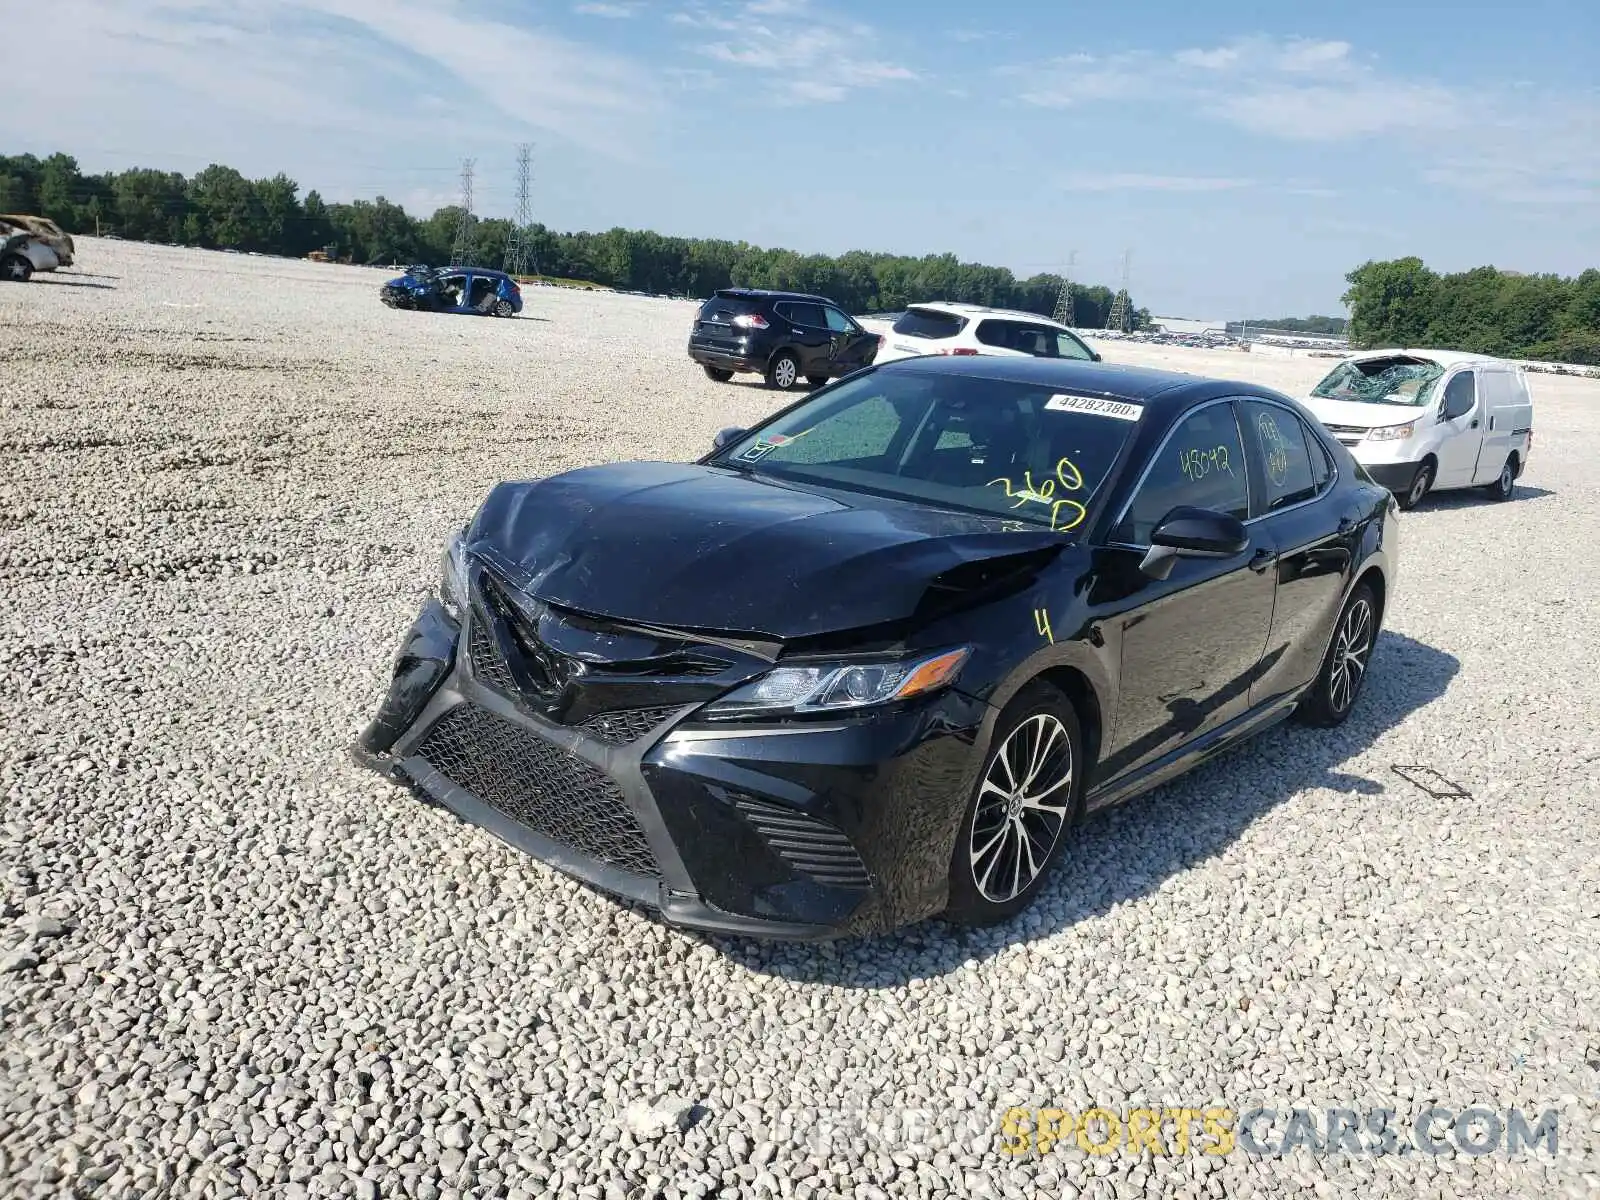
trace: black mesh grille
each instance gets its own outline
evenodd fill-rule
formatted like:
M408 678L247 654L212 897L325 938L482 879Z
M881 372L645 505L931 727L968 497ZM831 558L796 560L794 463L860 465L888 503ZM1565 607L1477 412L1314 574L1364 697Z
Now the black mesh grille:
M643 831L615 782L585 761L471 704L451 708L431 729L416 753L446 778L518 822L597 861L641 875L658 876L658 868Z
M858 854L845 835L833 826L798 811L741 794L734 794L732 798L735 806L776 853L798 872L819 883L835 886L865 889L870 886L870 877Z
M618 744L627 744L636 741L658 726L676 712L679 706L621 709L595 714L581 721L577 727L605 740Z
M473 676L481 683L508 696L516 696L517 688L508 668L500 656L483 621L474 614L470 622L471 626L468 651Z

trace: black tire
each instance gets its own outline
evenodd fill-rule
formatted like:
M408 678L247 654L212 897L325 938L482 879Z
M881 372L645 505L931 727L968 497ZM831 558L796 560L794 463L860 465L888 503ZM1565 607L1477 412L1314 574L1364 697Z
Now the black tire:
M492 311L495 317L509 318L515 315L513 307L510 301L502 298L497 300L494 305Z
M1484 489L1491 499L1502 502L1510 500L1514 496L1518 464L1514 453L1508 457L1497 480Z
M1340 612L1326 655L1315 680L1296 708L1296 716L1303 724L1329 729L1343 723L1358 700L1369 671L1380 627L1381 616L1373 586L1363 581L1353 591Z
M800 366L798 358L792 351L785 350L775 354L769 363L765 376L766 386L779 390L786 390L792 387L800 374Z
M807 375L806 378L808 384L814 388L820 388L829 382L830 377L825 375Z
M19 254L12 254L0 259L0 278L8 281L24 283L29 281L33 272L32 264L27 258Z
M719 368L708 365L702 364L704 372L711 380L721 383L725 383L732 379L733 371Z
M1023 688L998 718L990 750L966 808L951 855L948 904L942 916L959 925L986 925L1008 920L1030 905L1049 876L1074 825L1081 814L1085 773L1080 720L1070 699L1057 688L1037 680ZM1044 753L1039 771L1053 782L1034 786L1031 794L1060 810L1058 815L1020 804L1015 795L1003 799L997 791L1009 778L1014 790L1017 769L1026 770L1040 743L1043 738ZM1024 835L1036 870L1031 880L1010 895L1030 861L1022 857ZM1009 869L1013 877L1009 883L1001 882ZM1059 747L1064 741L1066 756L1063 761Z
M1430 459L1422 463L1405 490L1397 496L1398 506L1406 512L1415 508L1426 496L1431 489L1434 479L1434 465Z

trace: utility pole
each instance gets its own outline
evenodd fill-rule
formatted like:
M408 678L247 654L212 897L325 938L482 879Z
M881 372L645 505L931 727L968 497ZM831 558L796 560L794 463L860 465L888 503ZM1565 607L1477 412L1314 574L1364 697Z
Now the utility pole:
M449 266L458 267L468 265L467 260L471 255L472 234L474 225L473 208L473 180L475 163L472 158L463 159L461 175L461 187L460 214Z
M504 256L503 269L514 277L528 275L533 252L529 230L532 223L531 188L531 170L532 144L525 143L518 146L517 169L516 204L512 229L508 235Z
M1063 278L1058 294L1053 319L1058 323L1071 328L1076 328L1075 301L1073 279L1075 272L1076 251L1070 251L1066 274Z
M1121 284L1121 288L1114 298L1107 320L1106 329L1119 331L1123 333L1130 332L1132 324L1129 289L1131 249L1124 252Z

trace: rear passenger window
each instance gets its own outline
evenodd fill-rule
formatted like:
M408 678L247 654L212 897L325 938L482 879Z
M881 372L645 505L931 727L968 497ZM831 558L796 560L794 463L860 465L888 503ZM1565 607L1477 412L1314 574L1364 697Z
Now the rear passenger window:
M902 336L937 340L956 336L966 325L966 319L956 315L928 310L910 309L894 323L893 332Z
M1008 349L1014 348L1017 326L1012 322L1000 320L985 320L979 323L975 334L976 338L981 344L997 348Z
M1266 502L1263 511L1269 512L1314 498L1321 491L1308 440L1311 436L1297 416L1276 405L1246 400L1243 405L1246 418L1266 480Z
M1324 443L1303 421L1299 423L1306 442L1315 486L1319 493L1333 477L1334 471L1333 463Z
M816 328L827 328L827 321L822 306L814 303L796 302L785 302L775 306L778 313L793 323L804 326Z
M1239 429L1230 404L1224 403L1202 408L1183 420L1160 451L1122 521L1112 535L1112 540L1131 545L1148 546L1152 531L1172 509L1183 504L1212 509L1245 520L1249 514L1247 471Z

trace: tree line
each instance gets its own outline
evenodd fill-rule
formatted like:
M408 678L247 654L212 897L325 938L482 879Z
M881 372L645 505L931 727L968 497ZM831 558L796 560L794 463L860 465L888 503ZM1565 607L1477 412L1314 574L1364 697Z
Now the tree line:
M1274 318L1260 318L1228 323L1228 333L1247 332L1252 329L1281 331L1287 333L1298 333L1321 337L1343 337L1346 333L1346 320L1341 317L1315 315L1304 318L1286 317Z
M360 264L443 263L450 259L461 217L460 207L446 206L421 219L384 198L330 204L314 189L301 196L298 183L283 174L253 181L231 167L214 164L192 176L149 168L84 175L73 156L58 152L42 159L29 155L0 158L0 211L42 214L73 233L110 234L133 240L303 257L313 251ZM654 232L614 228L601 232L558 232L536 223L528 232L533 262L544 277L589 281L624 290L699 297L729 285L794 290L826 294L853 313L893 312L911 303L936 299L979 303L1050 315L1056 308L1062 277L1047 272L1020 279L1006 268L959 261L952 253L915 257L860 251L833 256L759 247L740 241L665 236ZM512 224L508 219L471 217L469 261L498 268ZM1106 285L1074 285L1074 318L1081 328L1104 328L1115 297ZM1129 303L1136 328L1148 324L1149 313Z
M1351 307L1351 343L1362 348L1411 347L1449 348L1504 357L1600 366L1600 269L1589 268L1573 279L1551 274L1529 275L1486 266L1451 274L1434 273L1417 256L1385 261L1369 261L1346 275L1350 287L1343 300Z

